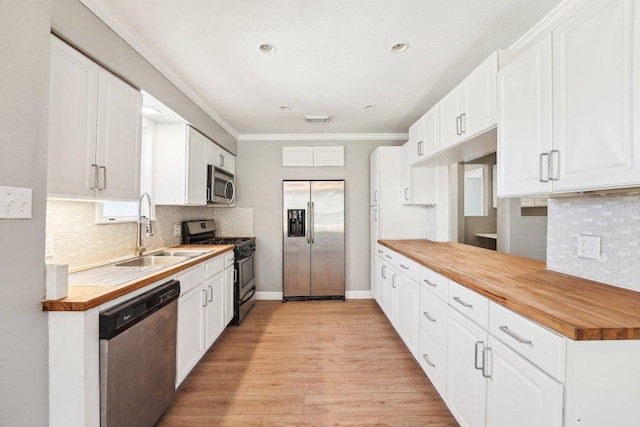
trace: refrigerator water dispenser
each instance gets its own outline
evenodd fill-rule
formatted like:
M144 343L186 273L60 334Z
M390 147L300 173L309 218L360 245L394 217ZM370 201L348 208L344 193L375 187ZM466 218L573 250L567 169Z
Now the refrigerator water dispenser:
M288 233L287 237L305 237L305 209L287 209L288 221Z

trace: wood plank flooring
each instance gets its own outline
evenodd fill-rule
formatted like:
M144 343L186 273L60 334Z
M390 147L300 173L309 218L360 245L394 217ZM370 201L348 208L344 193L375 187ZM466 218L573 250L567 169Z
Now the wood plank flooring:
M176 400L159 421L157 426L236 426L240 427L315 426L458 426L455 420L419 366L375 302L371 300L295 302L258 301L240 326L230 326L223 334L179 388Z

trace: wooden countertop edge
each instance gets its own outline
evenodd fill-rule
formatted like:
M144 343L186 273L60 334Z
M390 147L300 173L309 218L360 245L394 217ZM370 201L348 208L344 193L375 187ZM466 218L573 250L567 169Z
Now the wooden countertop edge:
M471 274L461 274L437 263L428 261L410 252L400 249L393 244L394 240L378 240L379 244L401 254L422 265L486 297L490 300L545 326L550 329L566 337L576 341L589 340L615 340L640 339L640 327L626 327L621 325L613 327L591 326L583 326L573 325L551 313L532 304L517 299L509 298L506 294L492 292L480 283L486 279L481 280ZM629 290L623 289L586 279L578 278L561 273L547 270L544 262L506 254L499 254L522 264L522 275L542 274L549 278L557 277L564 279L568 278L588 284L611 287L611 292L624 292ZM451 257L450 262L455 262L457 258ZM437 244L439 243L424 240L430 244Z
M42 301L42 311L86 311L134 291L142 288L157 281L164 279L198 264L221 255L234 249L234 245L199 245L195 247L192 245L179 245L166 249L186 249L213 250L210 253L196 257L168 267L150 275L144 276L138 279L115 286L69 286L69 296L58 300L46 300Z

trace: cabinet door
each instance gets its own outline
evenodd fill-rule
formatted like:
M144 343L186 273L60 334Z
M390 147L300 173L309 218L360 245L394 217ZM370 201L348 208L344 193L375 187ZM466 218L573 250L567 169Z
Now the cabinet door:
M386 288L387 292L386 299L387 311L387 315L392 325L397 328L396 324L397 306L398 306L397 299L397 287L399 273L394 269L389 267L386 281L387 283Z
M177 364L176 387L180 384L198 362L204 353L204 322L203 309L206 302L206 293L201 284L184 295L181 295L178 301L177 342Z
M313 146L313 166L344 166L344 146Z
M548 178L548 153L551 149L552 134L551 37L547 36L516 59L498 74L499 107L498 156L498 196L506 196L547 193L551 191L551 182Z
M412 199L411 196L411 169L410 165L411 157L411 151L413 148L410 141L405 143L402 147L403 151L403 164L401 173L403 178L403 184L401 188L401 204L410 204Z
M408 348L412 355L417 358L419 343L419 304L420 300L419 293L419 285L411 280L399 274L396 281L396 300L395 321L396 329Z
M482 350L487 342L487 332L453 309L449 309L449 330L447 360L447 405L458 422L463 426L474 427L485 426L486 408L486 380L481 371L478 367L482 367Z
M437 104L427 112L422 118L423 126L423 135L424 145L423 150L424 155L420 158L426 158L440 150L440 138L439 134L440 124L440 108L439 104Z
M309 146L285 146L282 150L283 159L282 160L282 166L294 166L308 167L313 166L313 147Z
M57 38L52 36L50 54L49 130L47 192L51 194L93 197L97 170L91 165L95 163L95 152L96 142L99 69L98 65Z
M463 85L461 84L448 94L439 102L440 116L440 150L445 149L460 142L465 138L462 132L462 119L461 115L463 111Z
M225 151L224 152L224 162L223 169L232 174L235 175L236 171L236 156Z
M424 129L424 116L409 127L409 140L407 143L409 146L407 153L407 164L411 165L425 158Z
M370 206L375 206L379 205L380 198L379 185L379 151L375 150L370 157Z
M100 69L99 78L99 94L96 162L99 168L97 197L105 199L121 199L138 201L140 195L141 142L141 114L142 96L140 92L119 78L104 69Z
M193 129L188 127L187 160L188 164L187 169L187 184L186 205L197 205L201 206L206 205L206 189L207 179L206 175L207 171L206 161L207 149L207 145L208 139Z
M514 426L525 427L561 427L563 419L563 385L550 377L493 337L489 336L490 355L488 359L490 377L487 384L487 425L494 427L510 427Z
M636 28L640 23L640 6L635 0L591 0L553 31L553 105L554 111L553 134L554 148L552 177L559 179L553 183L553 191L603 188L636 185L640 182L640 132L637 112L634 120L634 90L638 90L638 65L640 57L640 29Z
M224 287L224 273L222 272L211 278L205 282L205 288L206 306L204 311L205 315L205 351L211 346L221 333L224 328L224 301L223 297Z
M234 267L232 266L225 269L224 288L224 296L223 294L224 302L224 326L228 325L233 318L234 314Z
M478 134L492 127L496 126L497 118L496 78L498 63L498 53L496 51L482 63L470 74L465 79L463 83L464 97L464 111L461 119L464 138L468 138Z
M218 167L220 156L219 158L220 147L212 141L207 141L206 148L207 146L207 152L206 156L208 165L212 165Z

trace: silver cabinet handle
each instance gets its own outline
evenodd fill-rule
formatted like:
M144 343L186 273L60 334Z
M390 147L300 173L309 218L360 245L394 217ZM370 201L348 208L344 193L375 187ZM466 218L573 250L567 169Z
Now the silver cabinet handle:
M466 127L466 113L462 113L460 116L461 130L461 134L467 132Z
M392 259L392 256L386 255L385 256L386 258L391 259Z
M521 337L517 334L513 332L506 326L499 326L499 329L506 334L517 341L524 344L532 344L532 341Z
M465 302L460 298L458 297L454 297L453 300L457 302L463 306L467 308L471 308L474 306L471 304L469 304Z
M210 292L210 296L207 300L208 302L212 302L213 300L213 290L212 286L208 286L208 288Z
M220 167L223 167L224 165L224 156L221 154L219 154L219 163Z
M484 369L484 356L482 359L482 365L478 366L478 353L479 353L478 349L478 345L481 345L484 352L484 345L483 341L476 341L475 345L474 354L474 365L475 369L480 370Z
M381 270L381 275L383 279L384 279L388 278L386 276L386 266L384 265L382 265Z
M202 289L202 291L204 294L204 301L202 305L202 307L206 307L208 305L207 300L207 291L204 289Z
M306 237L308 245L310 242L310 202L307 202L307 207L306 211L307 219L306 217L307 227Z
M548 157L550 155L547 153L541 153L539 156L539 180L541 183L545 183L548 182L548 179L544 179L543 174L543 157L546 156ZM547 162L548 164L548 160L547 158Z
M483 377L487 378L491 378L491 374L489 371L490 364L489 361L491 355L491 351L492 351L490 347L486 347L484 348L483 349L482 356L482 360L483 364L482 373Z
M436 284L432 282L427 279L424 279L423 282L432 287L437 287L437 284Z
M236 283L237 281L237 269L234 268L233 273L234 273L233 278L233 282Z
M434 367L436 366L429 358L427 354L424 354L422 355L426 362L429 366Z
M408 191L410 189L406 188L404 190L404 197L405 201L408 201L409 200Z
M98 179L98 174L99 168L97 164L92 164L91 166L93 169L93 187L91 187L91 190L97 190L99 186Z
M424 141L419 141L418 144L417 149L418 147L418 156L420 156L424 155Z
M461 116L457 116L456 119L456 134L458 135L462 135L461 128Z
M396 286L396 279L397 275L395 274L393 274L392 279L392 286L395 290Z
M382 254L385 253L381 250L377 250L378 253Z
M378 190L374 190L374 201L377 202L378 202Z
M378 219L378 209L374 209L374 221L378 221L379 217Z
M551 150L549 153L549 180L553 181L557 181L559 178L559 151L557 150ZM553 162L554 153L555 154L557 155L555 156L557 160ZM554 163L557 167L555 168L551 167ZM556 174L552 174L552 171L558 172Z
M101 186L98 184L98 190L101 191L105 190L107 186L107 170L106 166L99 166L98 169L103 171L103 185ZM98 183L100 182L99 178L98 180Z
M437 322L435 318L432 317L429 313L425 311L424 313L423 311L423 315L430 321L433 322Z
M410 268L402 264L400 264L401 267L406 270L410 270L408 269Z

